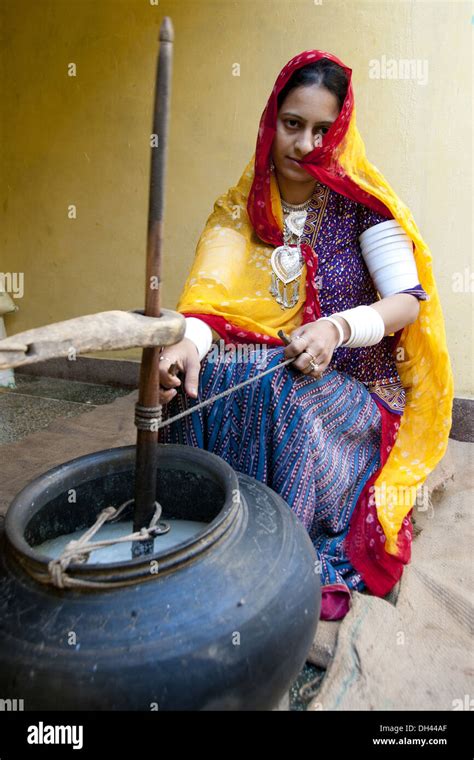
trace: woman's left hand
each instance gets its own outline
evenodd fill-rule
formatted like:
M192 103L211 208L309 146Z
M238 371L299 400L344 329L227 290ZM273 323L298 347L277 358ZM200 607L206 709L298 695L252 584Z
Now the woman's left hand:
M295 361L289 366L293 366L304 374L319 378L330 362L339 338L337 328L330 322L326 320L319 322L308 323L297 328L290 334L291 342L284 349L284 359L295 357ZM310 363L311 361L319 367L313 368Z

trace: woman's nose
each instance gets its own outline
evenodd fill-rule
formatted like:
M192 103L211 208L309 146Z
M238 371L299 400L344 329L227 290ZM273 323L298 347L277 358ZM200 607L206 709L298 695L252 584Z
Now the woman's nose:
M295 144L295 151L300 154L302 158L313 150L316 145L315 136L310 132L306 132L299 136Z

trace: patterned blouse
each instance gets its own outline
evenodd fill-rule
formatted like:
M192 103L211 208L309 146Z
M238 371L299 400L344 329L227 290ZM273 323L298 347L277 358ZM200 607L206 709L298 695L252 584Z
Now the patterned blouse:
M388 220L371 209L336 192L317 182L308 211L301 240L310 243L318 258L318 268L316 279L318 286L321 316L328 316L336 312L362 305L369 305L379 300L379 295L363 258L358 238L367 228ZM376 345L356 348L337 348L334 352L329 367L348 374L365 384L372 395L377 397L388 410L402 415L406 402L405 391L401 383L392 351L396 335L386 336ZM399 292L412 294L420 300L428 300L428 295L418 282L413 287Z

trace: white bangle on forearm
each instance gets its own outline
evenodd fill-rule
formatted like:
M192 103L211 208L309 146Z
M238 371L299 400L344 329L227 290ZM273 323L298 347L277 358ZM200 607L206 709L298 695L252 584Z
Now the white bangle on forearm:
M343 343L344 339L344 333L343 328L339 321L332 316L327 316L325 317L321 317L316 321L319 322L324 320L331 322L337 329L339 336L339 338L335 348L338 348Z
M201 319L190 317L186 317L186 327L184 336L192 341L196 347L199 355L199 359L202 360L209 350L212 343L212 331L208 324Z
M358 347L375 345L381 341L385 334L385 324L383 318L377 310L367 305L361 305L354 308L333 314L332 316L339 316L345 319L349 325L351 333L347 341L343 343L343 347L349 347L353 348Z

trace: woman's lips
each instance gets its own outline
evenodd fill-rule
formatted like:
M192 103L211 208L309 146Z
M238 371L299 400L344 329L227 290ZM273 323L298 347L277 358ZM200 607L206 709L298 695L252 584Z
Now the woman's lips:
M298 160L291 157L287 157L291 162L295 164L300 168L299 165Z

